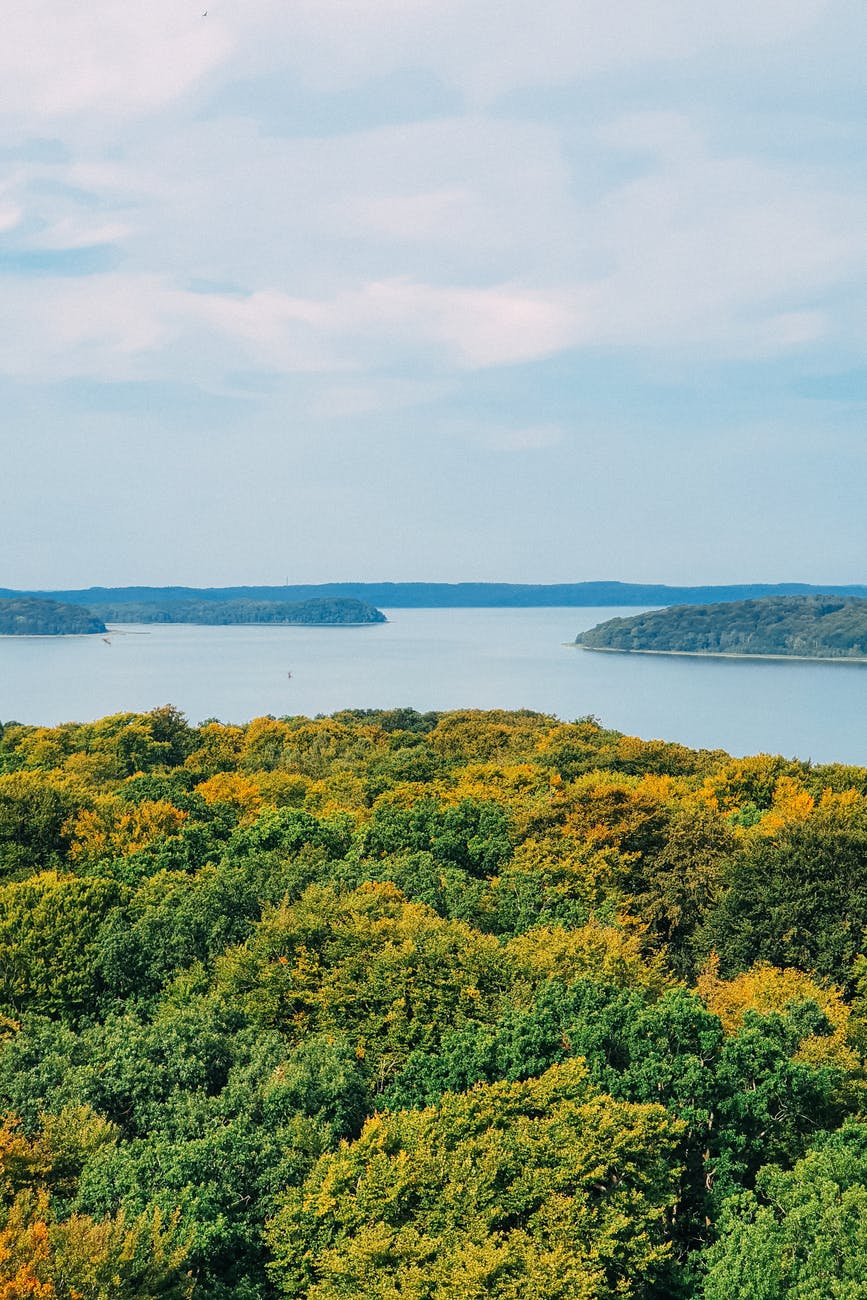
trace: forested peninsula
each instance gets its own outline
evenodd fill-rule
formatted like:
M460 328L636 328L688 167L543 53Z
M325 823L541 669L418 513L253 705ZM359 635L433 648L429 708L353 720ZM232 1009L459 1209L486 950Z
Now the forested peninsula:
M608 620L578 635L575 642L587 649L632 652L867 660L867 599L824 595L794 595L746 601L695 606L675 606L629 617Z
M105 623L90 611L78 605L64 603L48 599L39 599L27 597L0 599L0 635L76 635L106 632Z
M46 598L17 597L0 600L0 635L54 635L107 632L106 623L186 623L211 625L264 624L324 626L354 626L387 622L384 614L366 603L355 599L313 599L296 603L242 599L215 601L171 601L96 603L87 608Z
M388 621L381 611L361 600L342 598L338 599L322 598L293 603L289 602L245 599L217 600L179 600L142 602L94 603L89 606L90 610L106 621L128 623L186 623L216 625L251 624L350 625L382 623Z
M0 1294L12 1300L324 1300L403 1296L423 1300L736 1300L856 1295L867 1273L867 769L702 751L530 712L355 711L192 726L173 707L81 724L0 727Z

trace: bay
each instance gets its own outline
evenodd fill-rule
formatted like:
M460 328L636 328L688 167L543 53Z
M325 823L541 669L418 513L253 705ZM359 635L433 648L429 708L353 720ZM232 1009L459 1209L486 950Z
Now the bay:
M743 753L776 752L820 762L867 763L867 666L858 665L590 653L571 645L578 632L608 618L638 613L638 608L386 609L389 623L362 627L117 625L108 638L0 638L0 719L43 725L91 720L109 713L146 710L171 702L195 722L211 717L241 723L255 716L330 713L343 708L384 708L409 705L421 711L463 708L529 708L570 720L590 714L626 733Z

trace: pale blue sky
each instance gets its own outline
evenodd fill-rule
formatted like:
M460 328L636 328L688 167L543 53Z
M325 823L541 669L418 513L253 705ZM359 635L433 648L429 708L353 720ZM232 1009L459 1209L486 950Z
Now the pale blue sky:
M680 582L867 580L867 221L866 8L862 0L533 0L149 0L143 3L6 0L0 66L0 381L4 483L0 586L51 587L137 583L211 585L352 579L567 581L600 578Z

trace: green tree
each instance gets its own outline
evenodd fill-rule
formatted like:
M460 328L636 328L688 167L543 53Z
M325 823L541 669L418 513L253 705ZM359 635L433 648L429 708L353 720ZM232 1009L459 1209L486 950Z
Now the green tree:
M787 1171L775 1166L764 1167L757 1178L755 1192L746 1192L727 1201L722 1219L720 1240L708 1253L709 1266L704 1289L705 1300L859 1300L867 1298L867 1125L850 1122Z
M436 1108L375 1117L366 1124L358 1140L321 1159L300 1189L290 1191L269 1229L274 1276L284 1294L307 1300L331 1300L352 1295L385 1300L399 1295L424 1300L610 1300L648 1295L666 1259L665 1216L674 1196L673 1150L679 1126L661 1107L621 1104L593 1089L580 1062L568 1062L527 1083L481 1086L464 1095L447 1094Z
M72 793L41 772L29 771L0 775L0 878L20 878L33 872L60 866L71 840L68 824L79 803Z
M117 881L103 878L79 878L48 871L26 880L0 886L0 1005L13 1014L27 1010L71 1020L92 1007L99 988L95 962L100 927L109 911L124 899L126 891Z
M408 850L429 852L434 861L445 866L458 867L475 876L494 875L502 863L510 859L513 851L507 813L498 803L464 799L453 807L441 807L435 799L424 798L407 810L385 800L375 807L372 821L364 839L363 852L372 857Z
M408 902L392 884L366 884L346 896L329 887L311 886L297 903L285 904L269 912L245 944L217 960L217 990L228 1005L240 1008L256 1023L276 1028L294 1043L315 1031L348 1037L382 1088L415 1047L434 1047L448 1025L493 1016L506 975L499 943L464 923L442 919L422 904Z
M862 814L856 816L818 812L805 821L791 823L770 837L753 837L743 854L733 859L726 873L727 887L716 910L710 916L701 939L704 951L717 950L723 975L735 975L759 962L811 972L851 987L853 962L862 949L867 920L867 833Z

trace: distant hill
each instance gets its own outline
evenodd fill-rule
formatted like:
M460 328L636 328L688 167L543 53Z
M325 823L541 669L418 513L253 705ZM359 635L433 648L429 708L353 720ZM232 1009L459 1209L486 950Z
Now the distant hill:
M333 583L329 584L211 588L175 587L126 587L37 592L0 591L5 596L34 595L102 609L131 604L166 606L184 602L221 602L241 600L290 603L319 600L356 599L378 608L613 606L655 606L740 601L770 596L821 593L867 597L867 585L754 584L718 586L669 586L661 584L633 584L614 581L595 581L562 584L458 583Z
M15 597L0 600L0 635L71 635L97 633L104 633L106 629L104 622L79 605L29 597Z
M287 624L321 626L372 624L386 622L385 615L367 603L351 599L314 599L296 603L238 599L222 601L202 600L170 600L143 602L94 602L89 608L105 621L129 623L186 623L216 625L249 624Z
M626 618L610 619L579 635L575 641L587 649L635 652L785 656L830 659L867 659L867 599L811 594L694 606L674 606Z

